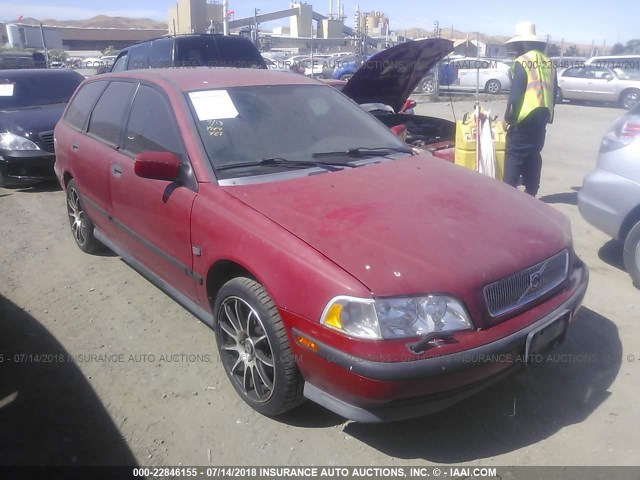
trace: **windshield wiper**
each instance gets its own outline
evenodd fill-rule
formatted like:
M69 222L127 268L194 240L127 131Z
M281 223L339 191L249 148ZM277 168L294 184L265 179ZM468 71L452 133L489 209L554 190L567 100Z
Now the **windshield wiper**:
M275 166L280 166L288 168L302 168L317 167L332 171L336 171L341 169L331 164L322 162L306 161L303 160L299 161L276 157L266 158L258 161L234 163L226 164L214 167L218 171L231 169L252 167Z
M348 150L327 152L321 152L313 153L311 157L315 158L329 156L346 156L356 158L380 156L388 155L393 152L405 153L413 155L413 151L409 148L383 147L375 147L373 148L363 147L353 148Z

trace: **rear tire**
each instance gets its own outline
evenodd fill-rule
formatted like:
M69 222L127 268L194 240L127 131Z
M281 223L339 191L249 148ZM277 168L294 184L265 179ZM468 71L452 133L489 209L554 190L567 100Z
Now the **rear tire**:
M559 87L556 94L556 96L555 103L558 104L563 103L564 99L563 96L562 91Z
M492 79L487 82L485 87L485 91L488 93L492 94L496 94L500 93L501 89L501 84L498 80Z
M218 293L213 307L216 341L221 362L232 385L243 400L251 407L263 415L276 416L297 407L303 400L303 381L292 354L287 334L281 318L275 305L262 285L250 278L238 277L226 282Z
M86 253L93 253L98 251L102 248L102 244L94 237L94 226L86 213L75 181L71 180L67 185L66 196L68 216L73 236L79 248Z
M640 223L638 221L630 231L625 240L623 250L623 259L626 270L632 279L635 287L640 289Z
M432 95L435 94L435 83L433 78L428 78L424 79L420 82L419 87L420 92L428 95Z
M620 98L620 104L624 109L629 110L633 108L640 100L640 90L634 89L628 89L630 90L623 91Z

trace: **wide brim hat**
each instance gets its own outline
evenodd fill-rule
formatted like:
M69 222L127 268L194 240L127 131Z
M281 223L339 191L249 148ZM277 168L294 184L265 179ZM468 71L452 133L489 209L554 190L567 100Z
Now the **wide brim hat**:
M535 24L532 22L521 22L516 25L515 36L504 43L508 44L520 42L529 42L546 43L546 41L540 38L536 35Z

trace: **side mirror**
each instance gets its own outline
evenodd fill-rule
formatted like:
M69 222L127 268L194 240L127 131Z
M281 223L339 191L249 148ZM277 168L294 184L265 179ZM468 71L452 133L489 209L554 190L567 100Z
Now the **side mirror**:
M401 109L399 113L403 113L416 107L417 103L415 100L411 99L407 99Z
M134 162L134 171L137 176L144 178L171 181L177 180L179 175L180 159L174 153L168 152L143 152L136 155Z
M407 134L408 130L406 125L397 125L390 128L391 131L402 140L406 142Z

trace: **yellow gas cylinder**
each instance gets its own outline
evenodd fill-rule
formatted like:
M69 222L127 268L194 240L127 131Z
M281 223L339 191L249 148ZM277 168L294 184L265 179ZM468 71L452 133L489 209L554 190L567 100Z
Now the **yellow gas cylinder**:
M454 161L455 163L471 170L478 171L478 167L476 157L476 143L477 131L474 111L465 115L462 120L456 121L455 146ZM496 166L495 164L496 179L503 180L506 137L506 133L501 121L494 119L491 123L491 130L495 152Z

